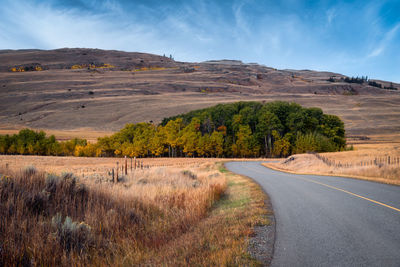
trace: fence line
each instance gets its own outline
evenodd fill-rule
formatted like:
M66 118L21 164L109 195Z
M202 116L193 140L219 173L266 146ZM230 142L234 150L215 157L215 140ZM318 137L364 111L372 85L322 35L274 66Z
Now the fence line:
M308 153L313 155L329 166L333 166L337 168L349 168L357 166L363 167L370 166L378 166L379 168L385 166L400 166L400 157L398 156L389 155L381 157L376 157L372 160L362 160L357 162L351 163L345 162L347 163L343 163L339 161L330 159L317 153Z

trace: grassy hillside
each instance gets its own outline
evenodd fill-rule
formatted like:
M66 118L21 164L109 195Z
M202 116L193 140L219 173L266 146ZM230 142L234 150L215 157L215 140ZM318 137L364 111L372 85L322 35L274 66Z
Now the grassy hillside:
M199 63L176 62L166 57L139 53L131 53L90 49L61 49L48 51L34 50L4 50L0 52L0 96L2 100L0 104L0 131L9 133L26 127L38 129L81 131L87 139L98 131L117 131L127 123L148 122L159 122L164 118L217 104L241 101L261 101L270 102L275 100L292 101L307 107L320 107L326 113L340 116L345 123L347 132L352 135L391 134L399 132L398 118L400 114L400 97L399 90L386 90L382 88L391 86L391 82L377 81L382 87L373 86L368 82L350 78L346 80L344 75L334 73L305 70L280 70L255 64L247 64L236 61L214 61ZM14 72L10 69L21 67L28 70L22 72ZM399 84L392 84L396 88L400 88Z

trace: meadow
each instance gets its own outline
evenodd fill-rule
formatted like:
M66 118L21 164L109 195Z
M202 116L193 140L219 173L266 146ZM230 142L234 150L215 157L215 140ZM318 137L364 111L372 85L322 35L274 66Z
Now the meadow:
M284 171L305 174L317 174L350 177L379 182L400 185L400 142L396 141L363 143L354 144L354 150L350 151L337 152L314 154L302 154L294 155L288 158L275 163L270 163L264 164L265 166Z
M109 175L109 168L113 167L118 159L57 157L19 156L2 156L0 160L0 203L1 207L0 232L0 264L7 266L27 265L64 266L82 266L167 265L171 266L194 265L259 265L257 261L251 257L248 251L248 242L255 226L268 224L265 196L257 185L246 178L228 173L223 167L222 163L212 159L146 159L143 164L145 168L128 169L128 175L120 173L118 182L113 181Z

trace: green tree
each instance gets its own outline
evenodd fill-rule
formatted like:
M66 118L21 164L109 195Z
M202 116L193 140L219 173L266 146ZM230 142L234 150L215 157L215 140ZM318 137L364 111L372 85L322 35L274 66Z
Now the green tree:
M252 136L252 133L249 125L240 125L239 128L238 132L236 134L236 142L232 145L232 149L234 156L241 157L245 157L254 156L259 148L255 140Z
M256 134L258 138L264 146L264 155L266 156L270 156L271 154L272 149L273 145L272 138L272 131L278 131L278 132L283 130L283 127L278 117L270 111L262 110L263 111L259 114L258 121L256 129Z

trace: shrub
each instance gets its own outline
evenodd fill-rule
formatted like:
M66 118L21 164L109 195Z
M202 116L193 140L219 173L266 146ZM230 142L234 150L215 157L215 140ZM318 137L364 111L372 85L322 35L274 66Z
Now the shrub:
M45 180L45 190L50 193L52 193L52 194L56 192L57 186L60 182L60 178L56 175L52 174L48 174Z
M49 196L47 192L43 191L42 192L34 193L25 193L24 202L25 202L25 206L29 212L33 213L34 214L41 214L46 212L45 210L48 199L49 201Z
M189 177L190 178L194 180L197 179L197 175L188 170L184 170L183 172L182 170L182 174Z
M37 170L35 166L29 166L24 169L24 174L27 176L32 176L36 174L37 172Z
M52 225L56 232L54 233L57 239L60 244L68 253L73 250L79 253L84 253L88 249L89 249L93 242L90 226L82 222L81 223L75 222L68 216L65 219L63 224L62 221L62 215L59 213L52 217Z

